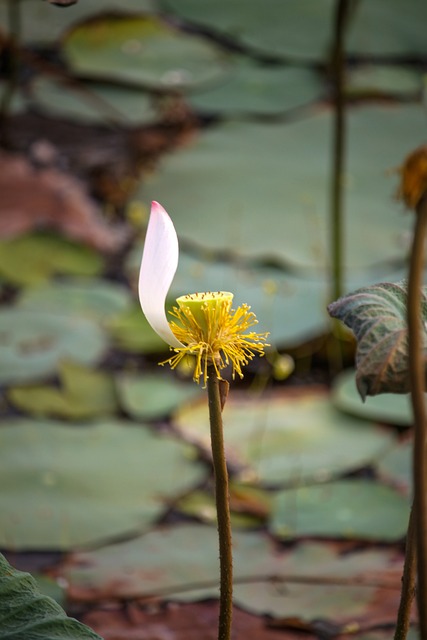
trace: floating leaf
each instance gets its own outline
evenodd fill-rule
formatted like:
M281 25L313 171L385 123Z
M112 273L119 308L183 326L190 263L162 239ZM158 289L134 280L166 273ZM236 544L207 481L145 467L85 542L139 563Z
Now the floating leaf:
M12 240L0 242L0 276L14 285L31 285L38 284L48 279L53 273L86 276L99 274L103 267L103 260L99 254L88 248L68 241L57 236L41 234L35 234L16 238Z
M156 17L150 16L127 17L121 16L107 16L77 26L66 35L63 45L63 51L73 71L82 76L105 80L117 79L123 83L161 89L185 90L215 80L225 73L225 53L216 46L199 36L181 31Z
M377 590L372 586L360 585L360 578L368 570L371 580L380 572L390 577L390 583L396 587L395 600L397 606L399 596L400 566L397 573L393 568L391 551L371 550L340 555L332 547L325 544L301 544L287 552L278 553L264 534L249 532L235 532L233 538L234 566L234 600L236 605L259 614L269 614L276 617L299 616L303 619L326 618L349 620L361 617L374 598ZM117 597L131 598L159 594L166 600L194 601L218 596L218 545L216 528L200 525L180 525L170 528L153 531L138 539L86 553L72 554L65 568L65 576L70 584L69 594L74 598L87 600ZM336 576L338 584L322 584L323 577L331 583ZM348 581L344 589L339 582L340 577Z
M16 309L0 310L0 382L7 383L30 381L38 377L55 373L60 361L67 358L86 365L94 364L102 357L107 347L107 341L103 330L90 320L82 318L53 315L48 313Z
M375 466L381 476L387 480L392 482L399 487L404 489L410 494L412 490L413 476L413 444L411 440L397 445L388 451L376 462Z
M362 401L360 395L357 390L355 378L355 371L351 369L340 374L334 379L332 390L332 402L339 409L350 414L367 419L399 426L411 426L413 423L413 411L409 396L401 394L383 394L375 396L371 396Z
M166 158L158 172L141 186L138 197L144 203L157 199L172 215L179 237L194 246L223 254L226 250L234 257L273 259L282 265L313 269L313 279L330 272L329 228L330 224L330 182L332 119L331 111L326 109L300 120L284 123L254 123L228 122L204 131L193 144ZM389 170L398 167L412 146L419 145L420 133L425 127L425 118L421 106L381 106L376 105L348 109L348 153L345 185L346 236L342 245L347 269L365 269L363 285L372 281L366 270L391 261L403 261L406 254L405 237L412 224L409 216L402 215L402 206L393 199L396 182ZM195 215L204 223L195 225Z
M151 97L140 90L135 90L123 87L94 83L86 84L82 82L71 86L59 83L44 77L39 77L31 84L31 93L33 105L38 109L58 117L70 119L74 121L95 125L110 122L118 123L125 126L152 123L156 118L156 114Z
M350 95L356 95L366 93L373 95L389 95L402 97L417 96L421 95L422 83L422 76L411 68L406 66L388 65L374 65L360 65L352 68L348 74L346 90Z
M69 419L83 419L116 412L118 406L113 379L108 373L92 370L69 361L59 362L59 375L62 388L58 388L54 386L25 386L12 388L7 393L8 400L17 408L36 416L54 416Z
M130 291L122 285L95 278L87 279L68 279L40 284L40 286L24 289L16 301L19 308L37 311L43 311L56 314L82 316L100 322L104 325L112 318L129 310L132 302L132 297Z
M108 322L108 329L118 347L125 351L132 353L142 353L146 354L153 353L159 353L166 350L167 346L163 339L158 336L156 332L152 329L142 312L140 306L135 304L132 308L120 314Z
M393 542L403 539L407 529L410 506L409 500L390 488L371 481L352 479L318 485L285 490L276 494L273 504L273 510L270 528L273 534L283 538L296 538L302 536L361 539L382 542Z
M236 42L252 48L258 53L285 58L293 57L307 61L317 61L327 57L332 35L333 0L324 0L314 3L309 0L298 0L298 2L284 2L278 3L274 0L250 0L245 3L243 11L241 0L218 0L204 1L203 6L196 0L163 0L163 5L167 11L172 12L181 17L206 29L215 30Z
M362 398L383 393L409 393L406 305L407 297L405 282L398 283L383 283L360 289L330 304L328 308L330 315L343 321L354 333L357 340L356 365L356 384ZM425 324L427 317L427 301L424 289L422 299L422 316ZM424 330L423 342L427 347L427 334Z
M102 640L99 636L86 626L72 618L68 618L64 610L51 598L42 594L39 590L36 582L30 574L15 570L0 553L0 591L2 595L0 602L0 636L9 640L42 640Z
M243 467L242 476L246 479L256 478L268 485L292 484L315 480L322 481L344 472L350 472L371 463L395 441L392 435L363 420L341 413L331 406L329 395L316 389L298 393L285 393L280 391L255 398L239 397L234 392L227 402L224 411L225 441L228 459ZM188 438L209 450L209 431L202 425L208 425L208 415L205 403L198 402L176 412L174 420L181 432Z
M236 114L277 114L306 105L321 97L325 90L320 78L313 70L296 67L282 67L261 65L245 58L233 59L233 65L231 71L222 82L213 87L188 95L187 100L192 107L199 111L211 114L231 115Z
M203 467L190 459L191 448L170 438L158 436L142 425L137 426L118 421L105 420L99 423L66 425L53 421L18 420L3 424L0 433L0 546L4 548L23 549L67 549L101 542L116 536L144 530L156 520L165 508L165 502L199 482L206 473Z
M174 378L163 373L155 374L146 374L123 372L116 376L117 389L121 405L126 412L135 419L150 420L166 417L181 404L201 395L202 391L197 385L183 383Z
M102 12L121 11L126 14L155 10L154 0L120 0L119 7L116 0L102 0L102 4L97 0L81 0L75 4L63 10L40 0L26 0L25 10L21 12L20 18L21 22L20 39L24 44L52 44L62 33L72 25L86 19L92 18ZM8 25L7 4L0 1L0 25Z

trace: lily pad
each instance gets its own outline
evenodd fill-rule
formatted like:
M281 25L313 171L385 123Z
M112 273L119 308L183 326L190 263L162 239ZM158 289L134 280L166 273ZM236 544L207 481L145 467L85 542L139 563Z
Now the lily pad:
M395 542L404 538L407 530L410 506L409 500L392 489L376 482L355 479L334 482L321 485L290 489L277 493L274 500L270 529L273 534L285 539L306 536L359 539L382 542Z
M319 544L300 544L289 552L278 553L266 537L261 533L235 532L233 538L234 566L234 601L239 607L261 614L270 614L276 617L299 616L303 619L324 618L347 619L362 614L375 595L376 587L361 585L357 586L322 584L322 578L356 578L368 570L370 574L388 571L391 565L391 552L375 550L338 555L330 546ZM214 527L199 525L179 525L172 528L153 531L138 539L86 553L72 554L65 568L65 576L70 584L69 592L74 597L86 599L101 599L112 594L128 598L159 594L168 600L191 601L218 596L218 570L217 533ZM303 583L298 583L298 577L303 578ZM400 578L395 575L397 587Z
M226 58L222 50L205 39L190 33L181 31L171 25L153 16L126 17L120 16L107 16L78 26L69 32L63 41L63 51L73 71L84 77L107 80L116 79L123 83L160 89L187 90L216 80L224 74L226 66Z
M373 424L339 412L331 404L328 394L317 389L291 394L282 391L251 399L231 393L224 410L225 447L228 459L243 468L240 476L246 479L256 479L267 485L293 485L315 480L324 481L337 475L355 470L372 463L395 441L390 433L378 428ZM209 436L207 408L205 402L197 402L176 412L174 420L178 428L188 439L209 450Z
M90 365L96 363L107 350L107 340L103 330L90 320L82 318L53 315L48 313L16 309L6 309L0 312L0 383L9 383L29 381L55 373L61 360L68 358L82 364Z
M381 476L387 480L392 482L399 487L405 489L408 493L412 493L413 477L413 473L412 469L413 461L413 445L412 441L407 441L399 444L389 450L377 461L375 466Z
M367 397L363 402L356 387L355 370L348 370L337 376L334 381L332 393L332 401L336 407L342 411L367 419L399 426L411 426L413 423L413 413L409 395L385 394Z
M116 345L123 350L132 353L142 353L147 354L164 352L169 348L163 340L151 327L142 312L140 306L135 304L131 308L116 316L108 322L108 329Z
M375 65L360 65L352 68L348 74L346 91L351 95L355 95L367 93L371 95L384 95L406 97L420 97L422 89L422 76L411 68L406 66L390 65Z
M321 97L326 92L319 76L313 70L296 67L290 67L264 66L247 59L238 58L233 60L232 70L224 80L216 86L188 96L187 100L195 110L212 114L279 114L291 109L306 105Z
M54 6L47 2L40 2L40 0L26 0L25 9L21 9L21 31L20 38L24 44L51 44L59 38L62 32L79 22L93 17L102 13L122 11L125 15L156 10L154 0L120 0L120 5L114 0L102 0L102 4L97 0L85 0L64 8ZM8 13L7 3L0 1L0 24L4 27L8 24L7 11Z
M99 423L67 426L59 422L50 421L18 420L3 424L0 430L0 484L3 488L0 497L0 544L3 548L24 549L67 549L101 542L116 536L144 530L156 520L165 508L165 501L182 492L201 480L205 473L203 468L190 458L191 448L169 438L158 436L142 425L137 426L118 421L104 421Z
M31 85L32 106L37 109L54 116L68 119L86 124L98 125L106 122L124 125L139 125L151 123L158 117L154 108L152 97L138 90L104 84L80 83L71 86L42 77L38 77Z
M68 241L62 237L46 234L32 234L9 240L0 241L0 276L7 281L16 285L32 285L40 283L48 279L53 274L81 275L82 276L99 274L103 267L103 259L97 252L84 246Z
M214 251L228 251L236 257L275 259L282 264L315 269L317 275L329 270L329 228L331 152L331 112L325 111L296 122L263 124L230 122L207 130L193 145L167 158L159 172L141 187L138 198L143 201L159 200L172 217L180 238L196 246ZM403 207L393 199L397 181L390 176L390 169L398 167L411 148L419 145L419 132L424 126L424 115L420 106L370 106L350 109L348 116L348 165L345 183L346 234L343 251L348 269L369 269L391 261L403 261L406 254L405 236L412 224L411 217L402 215Z
M116 376L117 389L120 402L123 408L132 418L144 420L152 420L168 416L174 410L183 403L200 396L203 393L199 387L193 383L183 383L164 373L154 374L146 374L123 372Z
M333 34L334 3L329 0L314 2L307 0L297 0L278 3L273 0L248 0L243 5L242 0L205 0L202 4L196 0L162 0L165 9L193 23L226 36L264 56L274 56L284 59L290 58L307 61L327 60L330 50ZM353 54L365 56L402 56L426 54L426 46L423 26L427 19L427 10L423 0L414 0L409 8L405 0L378 0L364 2L356 8L349 29L347 48Z
M209 30L214 30L253 50L259 54L287 59L291 57L306 61L318 61L327 57L332 35L332 21L334 4L332 0L323 0L314 3L309 0L299 0L295 2L284 2L278 3L274 0L250 0L244 3L240 0L205 0L202 5L196 0L163 0L162 4L166 11L172 12L180 17Z
M43 385L14 387L7 392L7 397L10 403L19 409L36 416L54 416L69 419L81 419L90 418L116 412L118 405L113 378L107 373L92 370L69 361L59 362L59 372L61 387Z
M132 299L130 291L122 285L95 278L87 279L62 279L58 281L44 283L36 287L28 288L22 291L17 301L17 307L33 311L43 311L56 314L82 316L96 321L105 325L111 319L118 315L126 312L131 307Z

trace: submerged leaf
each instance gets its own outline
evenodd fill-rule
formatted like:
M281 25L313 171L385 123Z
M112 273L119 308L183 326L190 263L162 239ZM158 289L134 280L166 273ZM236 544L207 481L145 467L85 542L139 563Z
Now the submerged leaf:
M409 393L406 310L406 282L398 283L381 283L360 289L330 304L328 310L331 316L344 322L354 333L357 340L356 365L356 382L359 393L363 399L368 395L376 395L380 393ZM421 308L422 318L427 321L427 304L426 291L424 288L422 297ZM424 345L427 346L427 334L424 330Z

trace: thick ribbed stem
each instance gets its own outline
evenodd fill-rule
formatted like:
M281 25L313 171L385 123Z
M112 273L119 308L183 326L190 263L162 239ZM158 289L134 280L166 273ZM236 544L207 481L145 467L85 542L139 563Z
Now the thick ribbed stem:
M220 605L218 635L218 640L230 640L232 616L233 569L232 562L232 544L229 499L229 487L224 445L222 414L222 408L224 401L224 394L220 389L221 382L218 378L214 366L209 366L207 383L211 439L212 452L215 481L215 492L219 541L220 569Z

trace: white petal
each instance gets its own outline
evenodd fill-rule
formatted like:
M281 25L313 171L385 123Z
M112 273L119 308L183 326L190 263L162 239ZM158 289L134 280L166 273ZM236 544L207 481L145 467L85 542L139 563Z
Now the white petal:
M171 347L179 347L183 346L174 335L170 328L165 311L165 303L168 292L178 266L179 248L177 235L171 219L163 207L158 202L153 202L147 229L141 265L139 277L139 298L142 309L150 325Z

